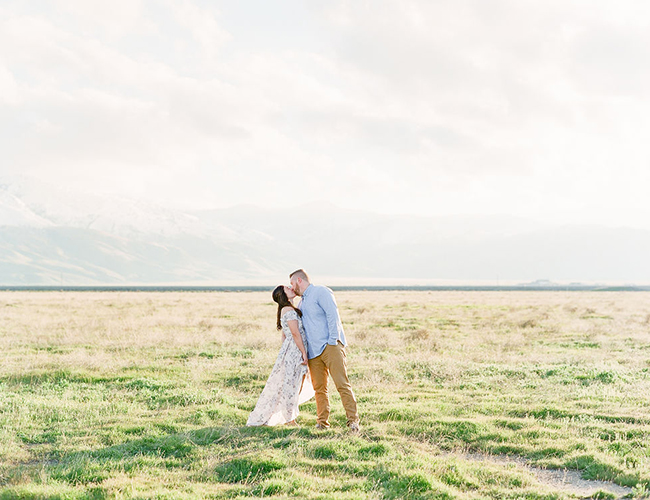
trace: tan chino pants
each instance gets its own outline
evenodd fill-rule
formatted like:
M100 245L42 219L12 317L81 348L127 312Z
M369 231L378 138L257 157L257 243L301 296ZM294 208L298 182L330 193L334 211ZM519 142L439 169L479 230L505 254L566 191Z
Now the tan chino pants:
M317 423L325 427L329 427L330 407L328 393L328 375L331 375L339 394L346 413L348 425L359 421L356 399L352 390L347 374L347 366L345 348L340 342L335 345L327 345L321 355L309 360L310 373L315 393L317 408Z

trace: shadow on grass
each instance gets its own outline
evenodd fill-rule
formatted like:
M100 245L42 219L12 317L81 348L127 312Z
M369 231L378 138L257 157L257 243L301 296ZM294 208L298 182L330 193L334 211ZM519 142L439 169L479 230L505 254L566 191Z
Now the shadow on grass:
M375 490L381 491L383 499L413 499L450 500L455 497L444 491L436 491L429 480L422 474L415 472L409 473L405 472L399 473L386 469L382 467L378 467L369 475L368 480L373 486Z
M576 413L550 407L541 407L543 408L523 409L513 409L508 412L508 416L518 418L527 418L531 417L537 420L554 420L599 421L610 423L620 423L642 425L646 425L650 424L650 419L635 416L617 415L606 415L586 413Z
M26 386L31 388L45 384L58 385L65 386L76 383L91 384L102 384L118 382L122 382L127 379L124 377L113 377L95 376L87 373L79 372L74 372L63 369L61 370L33 372L24 374L12 374L0 378L0 383L5 383L11 386Z
M252 427L218 426L154 437L140 437L120 444L92 450L51 454L46 461L25 463L10 470L0 485L0 500L19 498L66 498L83 500L109 498L112 490L104 481L115 476L159 475L173 469L182 469L186 481L201 483L220 483L231 487L223 494L244 495L281 493L292 494L304 486L293 476L291 458L298 448L304 452L311 474L330 476L333 472L341 477L368 478L366 486L383 492L385 498L420 498L425 490L429 499L431 493L428 481L425 477L378 467L377 459L385 462L392 449L389 445L347 435L331 431L324 432L302 427ZM222 461L212 464L204 459L208 456L223 457Z
M221 483L230 487L233 495L271 494L276 493L293 494L302 487L292 479L291 458L295 445L300 448L311 474L365 479L362 488L368 491L376 491L384 498L449 498L448 494L440 490L424 472L408 469L396 462L390 445L349 437L342 441L334 431L320 432L311 428L295 427L253 427L217 426L153 437L143 437L100 449L53 454L46 461L22 464L9 471L0 483L0 500L23 498L40 498L103 499L111 496L110 487L102 484L105 480L120 474L128 476L157 474L175 469L185 470L186 480L199 483ZM484 426L468 421L429 421L419 424L411 423L405 433L419 435L426 430L430 436L443 441L473 443L481 449L495 438ZM639 480L638 476L622 477L621 471L587 454L564 464L567 468L581 470L585 477L613 480L624 485L634 486ZM222 456L224 460L212 465L206 465L205 456ZM541 457L558 456L559 449L544 449ZM39 490L31 490L27 476ZM57 494L57 488L67 490Z
M97 484L117 473L130 473L153 468L167 470L177 468L191 469L198 452L201 448L220 445L233 450L243 449L250 445L255 449L274 448L282 448L284 442L289 443L297 439L307 439L318 436L311 429L288 427L244 427L222 426L204 428L186 432L154 437L144 437L100 449L65 453L54 453L42 462L32 462L20 464L5 472L5 478L0 484L15 484L28 475L37 481L44 477L49 480L74 486ZM217 469L218 475L226 482L236 482L248 478L262 476L277 466L263 461L234 459ZM0 495L0 500L13 497ZM96 498L98 494L96 490L91 498Z
M579 471L585 480L595 480L610 481L625 487L645 486L645 482L638 471L627 470L615 461L609 461L594 454L587 453L577 456L572 456L576 448L564 448L560 446L543 446L532 441L515 443L510 434L501 434L500 429L508 429L512 426L504 426L500 420L494 427L489 422L475 422L468 420L458 420L452 421L432 419L423 419L419 421L401 421L399 430L408 438L435 444L445 451L462 450L499 456L500 455L518 456L532 464L550 459L555 459L555 467ZM543 418L550 418L549 412L545 410L536 415Z

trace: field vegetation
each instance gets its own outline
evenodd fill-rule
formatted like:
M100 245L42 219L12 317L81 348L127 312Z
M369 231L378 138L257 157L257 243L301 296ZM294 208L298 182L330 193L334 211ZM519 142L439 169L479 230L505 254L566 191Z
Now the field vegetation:
M337 297L348 341L349 374L360 405L362 431L357 435L348 434L338 394L332 394L332 429L316 431L314 400L302 406L299 427L248 428L244 425L270 372L280 344L270 293L2 292L0 302L0 499L209 498L409 499L564 499L573 495L543 483L525 466L475 459L479 456L508 456L537 467L579 471L583 478L607 480L630 488L630 496L647 498L650 484L650 293L610 292L338 292ZM602 490L593 498L614 498Z

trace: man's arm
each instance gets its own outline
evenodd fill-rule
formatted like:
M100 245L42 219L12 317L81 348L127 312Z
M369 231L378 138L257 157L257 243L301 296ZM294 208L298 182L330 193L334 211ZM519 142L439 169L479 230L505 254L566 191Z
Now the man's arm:
M328 334L328 339L327 343L330 345L336 345L339 338L339 330L340 318L336 302L333 293L328 288L322 288L318 296L318 303L325 313L327 322Z

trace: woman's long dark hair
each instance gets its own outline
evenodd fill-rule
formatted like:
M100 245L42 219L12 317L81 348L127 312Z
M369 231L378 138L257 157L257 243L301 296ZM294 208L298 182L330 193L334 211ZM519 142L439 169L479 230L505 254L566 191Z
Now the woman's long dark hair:
M279 285L273 290L272 295L274 301L278 304L277 317L277 329L280 330L282 329L281 322L281 312L284 307L290 307L294 309L297 313L299 317L302 317L302 312L291 304L284 290L284 285Z

